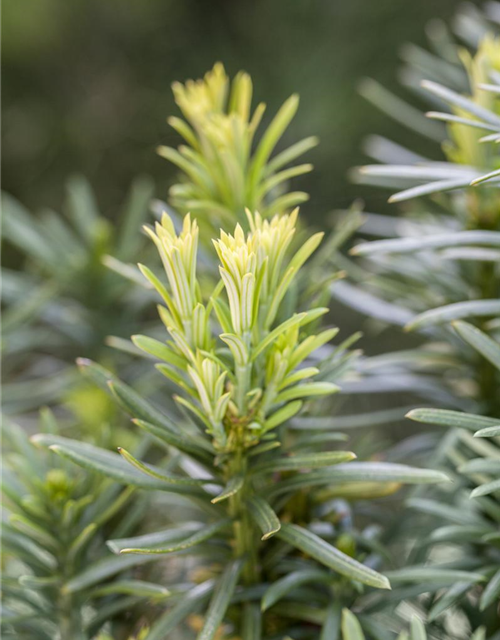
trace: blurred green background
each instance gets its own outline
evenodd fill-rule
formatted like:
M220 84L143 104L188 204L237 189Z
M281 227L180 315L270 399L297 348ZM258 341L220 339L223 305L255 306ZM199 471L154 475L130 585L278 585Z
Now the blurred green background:
M328 210L347 207L356 195L364 196L369 210L386 210L386 195L348 184L347 168L364 161L360 143L368 133L380 133L415 146L410 133L397 127L358 95L357 86L361 77L370 76L396 90L398 57L404 42L425 43L425 26L432 17L449 20L459 3L455 0L406 2L402 0L197 0L6 0L3 6L3 187L32 209L50 207L60 210L65 178L74 171L84 173L93 184L104 212L114 212L133 176L143 172L155 177L158 198L166 198L175 169L155 154L157 144L178 144L177 135L166 125L166 117L177 112L170 90L171 81L201 76L217 60L223 61L231 75L242 68L251 73L255 83L255 99L268 102L267 119L293 91L301 94L301 108L282 145L306 135L319 134L322 145L308 155L317 171L296 181L296 187L314 194L304 211L318 222Z

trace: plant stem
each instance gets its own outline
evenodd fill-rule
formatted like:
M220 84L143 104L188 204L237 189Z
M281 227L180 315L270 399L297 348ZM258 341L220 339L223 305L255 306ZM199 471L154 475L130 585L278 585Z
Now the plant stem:
M235 452L228 466L227 479L235 475L242 475L244 479L243 487L234 495L229 498L229 514L234 520L233 528L234 532L234 550L236 557L247 557L243 571L243 581L248 585L255 584L259 579L258 546L259 537L252 522L249 517L245 501L251 490L250 482L247 471L247 459L242 449L238 448Z
M83 640L84 638L81 625L79 624L78 615L76 615L76 609L70 595L65 594L61 594L60 599L60 604L62 612L60 620L60 628L61 640Z

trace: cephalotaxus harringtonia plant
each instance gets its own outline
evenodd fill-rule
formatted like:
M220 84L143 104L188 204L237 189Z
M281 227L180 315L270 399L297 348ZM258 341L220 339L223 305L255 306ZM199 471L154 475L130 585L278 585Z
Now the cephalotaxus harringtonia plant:
M137 291L103 264L107 259L110 267L137 254L144 243L135 232L147 211L152 192L151 180L144 178L135 179L122 212L120 232L114 234L110 222L98 212L91 187L83 178L74 177L67 182L66 217L46 210L37 218L9 195L3 195L4 239L22 253L24 271L2 270L2 294L5 307L2 340L4 378L10 381L3 384L3 410L7 413L25 413L44 403L64 405L76 417L55 432L70 432L107 448L127 440L133 448L136 437L121 430L124 420L105 393L75 374L74 357L83 348L109 360L103 339L110 332L127 335L151 296ZM103 547L103 541L113 531L139 534L147 504L128 497L125 511L121 510L128 493L93 473L62 466L58 457L34 448L16 425L4 422L3 506L6 519L2 539L4 565L2 627L5 637L34 638L89 638L112 620L115 631L130 623L130 615L122 611L137 608L137 603L165 593L165 588L148 587L148 576L142 568L139 581L132 579L130 565L118 566L112 554ZM53 438L55 424L51 420L42 422ZM80 577L88 568L89 572L80 584Z
M265 105L261 102L252 113L251 105L253 89L251 78L247 73L240 72L231 83L222 64L218 63L202 79L173 85L175 99L185 119L170 117L169 124L182 136L186 143L177 149L163 146L159 148L159 154L175 164L183 173L183 180L170 188L171 203L180 213L198 215L200 224L217 231L221 225L232 225L235 218L246 224L245 209L257 210L266 218L292 208L308 199L308 195L302 191L288 192L286 188L288 180L312 170L310 163L286 167L318 143L315 137L305 138L271 158L272 153L296 112L299 100L297 95L291 96L278 111L256 145L254 140L265 111Z
M160 154L180 169L179 184L173 185L170 191L170 204L182 214L194 213L201 228L200 239L203 245L209 244L213 234L218 234L221 225L232 227L236 219L246 230L248 221L245 210L258 211L265 220L277 212L286 213L310 197L302 191L288 192L289 180L312 170L312 165L308 163L289 167L296 159L319 143L314 135L303 139L276 153L275 149L283 137L298 107L298 96L293 95L286 101L257 142L255 132L265 111L264 104L258 105L252 113L252 81L248 74L241 72L230 82L221 63L217 63L203 79L173 84L176 101L185 118L172 117L168 120L189 146L181 145L176 149L160 146ZM341 271L331 269L327 263L328 256L339 249L352 235L362 222L361 217L352 211L332 232L308 268L307 278L298 278L296 283L301 301L314 299L326 304L330 297L330 285L343 276ZM213 261L207 259L206 265L213 270Z
M136 178L119 217L119 232L114 234L112 223L99 212L91 187L84 178L76 176L67 181L65 217L47 209L36 217L10 195L4 193L2 199L4 242L22 253L23 271L2 268L2 300L5 306L2 330L3 379L3 409L9 415L36 409L41 405L57 401L70 389L75 392L74 358L83 350L93 357L103 357L106 352L104 341L107 335L128 336L149 297L132 289L128 281L112 272L103 262L114 268L118 261L130 261L144 244L135 231L146 218L154 186L148 178Z
M166 638L186 618L202 640L233 634L246 640L281 636L296 632L305 638L317 638L323 625L326 640L339 602L363 585L385 589L390 585L383 575L352 557L352 545L341 544L335 523L339 515L335 498L343 492L379 482L382 491L393 491L402 483L425 483L447 480L443 473L382 462L351 462L356 456L350 451L324 450L325 439L297 435L287 428L291 418L299 413L305 404L338 391L337 386L320 378L337 354L331 346L322 357L321 349L336 335L336 328L311 329L328 310L319 307L288 314L284 303L301 268L320 242L322 234L314 234L294 254L290 251L298 212L265 220L248 212L248 234L238 224L233 234L222 232L214 244L219 261L220 279L208 296L203 294L197 267L198 223L187 215L179 234L167 214L149 233L158 248L165 269L167 284L145 267L141 269L164 300L159 314L169 334L166 342L135 335L134 344L161 361L156 366L182 393L175 400L190 418L178 424L98 365L81 362L98 383L110 386L122 406L134 417L137 424L175 452L168 470L140 460L122 448L119 455L63 438L45 439L52 449L80 464L100 471L122 482L186 497L192 504L190 520L139 538L114 539L108 543L117 554L161 557L170 554L192 555L198 578L191 571L181 584L169 584L172 605L152 628L147 640Z
M124 488L99 474L69 464L51 452L34 446L20 427L6 421L3 426L2 512L2 611L0 621L3 638L22 640L90 640L104 627L121 637L131 624L131 612L150 609L149 601L157 604L170 594L165 587L151 583L144 574L142 557L115 557L105 546L105 540L111 535L132 535L138 533L147 508L147 501L136 499L133 488ZM38 436L39 440L57 437L60 427L50 412L44 411L41 418L48 434Z
M411 504L422 511L435 514L445 521L445 525L433 531L432 540L436 543L450 542L462 546L469 568L483 575L481 587L475 594L481 614L474 617L488 626L489 637L499 631L500 571L500 554L498 549L500 518L500 504L498 497L500 486L500 450L498 438L500 434L500 417L490 417L461 412L430 408L412 410L407 416L418 422L450 427L457 431L453 436L454 446L450 446L447 455L461 476L460 496L453 505L447 504L442 497L424 498L414 498ZM467 322L457 321L453 325L458 335L492 365L497 372L497 390L500 390L500 343ZM449 598L448 606L457 601L471 589L471 585L465 582ZM460 511L460 507L468 497L473 507ZM472 555L470 551L471 544L480 549L481 553ZM491 443L483 441L482 438L492 438Z
M454 471L453 491L421 492L409 502L414 509L432 516L430 523L421 517L408 523L429 534L428 543L416 545L411 556L416 565L390 575L392 583L419 581L410 596L424 594L417 603L427 612L429 626L443 637L470 637L471 630L485 624L487 637L497 637L499 630L498 601L498 549L494 531L498 522L499 504L491 472L499 455L496 444L488 446L473 438L469 431L497 424L500 413L499 376L494 362L500 310L500 201L496 171L500 163L496 141L500 119L498 80L500 52L499 41L487 35L482 40L468 42L471 53L460 50L456 58L464 63L469 85L455 91L435 82L423 82L423 89L450 106L451 113L433 112L430 117L448 122L447 137L443 146L447 162L433 162L409 151L389 145L377 147L378 160L387 163L362 169L358 175L382 186L401 189L391 200L403 201L426 196L425 206L413 200L407 204L404 219L389 225L394 238L359 245L354 252L367 258L372 275L367 281L374 316L421 333L426 341L424 348L392 354L387 360L393 375L412 374L415 391L435 402L461 411L420 410L409 413L412 419L454 428L436 446L435 460L441 465L445 460ZM355 301L356 288L341 292L344 301ZM457 338L456 334L487 356L484 360ZM436 516L450 524L433 532ZM461 321L472 317L484 331ZM376 219L371 226L376 235L385 235L377 229ZM364 272L353 270L353 275L361 280ZM462 411L480 412L485 418ZM470 496L474 483L480 487ZM435 376L439 371L441 380L436 384ZM428 384L431 374L434 388ZM479 21L475 35L481 31Z
M497 165L499 160L496 147L480 133L479 114L499 124L498 103L491 88L484 88L484 83L498 72L500 49L498 41L486 37L474 58L464 53L472 93L471 97L462 96L436 84L426 83L425 87L449 102L452 108L461 113L467 110L475 119L461 117L455 114L438 114L450 121L447 140L442 144L448 161L431 162L416 156L412 165L396 164L373 165L359 169L358 178L369 176L370 181L389 188L407 186L411 183L424 183L404 190L393 196L393 201L404 201L420 196L436 194L424 210L414 201L403 221L393 224L393 234L399 237L356 247L353 252L368 257L374 274L368 279L371 291L399 306L394 308L393 321L414 330L441 324L459 317L487 317L500 312L496 266L498 259L498 231L500 227L500 200L498 189L486 181L482 189L471 187L471 182L478 184L478 179ZM449 175L449 182L444 184L445 174ZM390 320L390 312L383 316Z
M423 83L424 87L450 104L452 113L432 113L448 121L448 134L444 131L443 148L447 161L431 161L414 154L408 161L409 150L395 150L383 158L386 163L360 169L357 175L381 186L404 189L394 196L393 200L407 201L404 218L386 224L386 230L371 229L377 235L383 235L389 227L394 238L360 245L352 252L367 258L370 272L357 267L350 272L359 282L367 274L366 285L371 295L362 310L386 321L405 326L408 330L426 333L429 348L419 354L417 364L415 352L394 354L389 363L392 368L396 362L413 369L414 390L424 394L431 391L437 401L464 407L463 401L459 399L461 382L457 375L442 376L441 390L430 389L423 371L446 371L469 355L455 350L456 341L446 325L450 320L470 317L483 318L485 323L500 312L498 271L500 215L500 200L498 188L481 178L499 164L498 151L489 136L483 137L484 119L488 120L486 131L493 129L492 122L500 123L494 85L498 72L499 42L487 35L475 55L460 51L469 80L468 96L461 95L436 83ZM477 366L477 359L473 356L468 375L478 380L477 393L473 392L485 412L496 412L499 408L492 367L487 363ZM357 288L339 286L332 293L347 302L356 305ZM425 207L416 199L426 195ZM349 270L349 262L342 266Z

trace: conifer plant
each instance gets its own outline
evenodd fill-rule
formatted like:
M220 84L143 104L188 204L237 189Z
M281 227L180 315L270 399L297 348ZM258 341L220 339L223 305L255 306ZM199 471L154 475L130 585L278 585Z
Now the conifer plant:
M409 550L407 566L391 574L392 582L410 585L408 600L420 608L430 630L442 638L470 638L474 631L487 638L499 638L500 630L498 605L500 593L498 526L500 521L498 468L499 446L497 427L500 419L499 388L500 243L499 152L500 42L498 36L498 2L489 2L483 12L469 5L461 9L450 32L442 24L429 31L433 53L409 47L403 76L410 88L433 105L427 119L371 81L363 85L364 94L389 113L398 102L398 115L416 113L403 121L412 129L441 143L440 160L430 159L385 139L371 139L367 150L379 163L358 169L354 174L356 180L395 190L389 201L402 203L402 217L388 224L392 237L359 244L352 251L367 261L352 271L360 283L365 272L371 274L362 286L372 302L364 310L375 315L384 308L384 320L421 335L421 347L388 354L386 363L413 378L413 391L425 399L426 407L410 411L407 416L415 422L448 429L444 435L437 428L428 440L430 446L413 457L424 455L450 474L454 481L447 489L420 490L410 499L406 530L418 532ZM361 292L355 284L343 297L351 304Z
M165 301L159 312L170 336L165 344L144 336L134 336L134 344L162 361L156 367L184 393L174 399L193 418L181 429L96 364L81 362L96 378L108 383L139 426L192 459L190 467L178 461L179 471L187 469L191 474L172 473L140 460L121 447L118 455L62 438L36 437L60 454L130 484L182 494L194 501L206 513L206 520L134 539L112 540L109 546L119 554L167 554L197 547L210 561L217 560L221 568L216 581L193 587L192 606L199 602L195 594L212 595L198 638L214 638L231 602L237 597L246 602L236 626L245 638L259 637L261 608L267 609L287 592L287 582L269 586L268 572L282 574L287 564L309 570L301 580L334 582L338 574L370 587L388 589L390 583L382 574L356 560L314 532L314 524L289 521L289 501L304 499L304 491L337 483L379 481L391 488L402 482L431 482L447 480L440 472L387 463L351 462L357 457L350 451L301 451L300 441L288 438L285 424L302 410L304 402L339 391L335 383L316 379L326 362L316 359L313 366L310 358L337 333L335 328L313 333L309 329L328 309L318 307L279 318L284 299L301 267L320 242L322 234L315 234L292 256L289 251L298 211L266 221L248 212L250 232L245 233L239 224L232 235L224 232L213 242L220 262L220 279L206 301L202 298L196 263L198 236L197 224L186 215L179 235L167 213L150 233L161 254L168 286L146 269L142 269ZM173 608L159 624L163 634L176 621L180 609ZM325 606L334 603L333 595L325 598ZM318 564L333 571L318 570ZM317 612L318 623L325 614ZM185 599L177 607L186 608Z
M134 498L134 487L124 487L99 474L78 467L62 459L47 449L40 449L31 442L23 429L10 421L3 420L4 467L2 473L2 504L4 521L2 525L2 606L0 629L4 638L23 640L91 640L105 625L118 638L128 637L127 629L139 602L146 611L152 603L159 603L170 594L165 587L152 583L138 567L145 562L143 556L116 558L105 545L106 539L114 535L136 535L149 507L147 500ZM41 427L54 438L61 430L61 425L50 411L44 410L41 415Z
M271 152L290 118L277 115L251 156L249 149L219 141L218 152L225 168L240 167L243 179L235 182L233 171L220 173L212 201L239 185L238 198L225 205L233 217L215 237L208 219L186 213L181 222L165 212L154 227L144 229L157 247L165 273L156 275L148 266L140 265L141 272L160 297L159 315L167 333L163 341L139 334L132 337L135 347L157 360L156 368L176 390L173 408L167 399L162 410L99 365L82 358L79 366L103 388L109 389L137 426L169 450L167 466L147 458L143 460L121 447L118 454L62 437L47 435L35 437L37 442L80 465L108 475L119 482L172 495L172 506L179 498L189 501L190 520L174 523L166 529L136 537L109 540L108 545L114 553L163 559L180 554L186 566L185 580L165 585L170 592L165 613L153 624L146 637L151 640L173 637L185 619L199 640L228 636L251 640L292 637L332 639L340 630L342 605L362 590L391 588L388 580L350 539L343 539L337 526L344 508L336 499L390 495L402 485L448 481L442 472L386 462L356 461L353 451L334 448L342 435L313 428L315 419L332 411L331 396L340 392L337 383L350 359L348 344L333 345L338 329L322 324L329 309L313 302L325 296L311 285L314 261L307 262L319 247L323 233L307 234L297 243L298 209L290 210L290 200L281 201L267 188L261 191L267 217L251 209L241 210L265 175L279 185L277 168L294 159L303 146L269 161ZM247 122L251 97L245 76L239 75L228 98L228 80L215 101L211 82L219 66L205 80L190 86L188 112L198 132L213 120L231 141L240 141L238 123ZM218 166L211 145L176 120L177 127L198 151L184 151L198 171L182 162L187 176L182 194L205 203L207 195L196 182ZM313 424L304 429L296 419L302 412Z

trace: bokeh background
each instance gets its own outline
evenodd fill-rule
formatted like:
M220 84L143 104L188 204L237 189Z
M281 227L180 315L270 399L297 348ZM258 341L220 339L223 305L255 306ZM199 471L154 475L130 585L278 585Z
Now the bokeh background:
M170 90L171 81L200 76L218 60L223 61L231 75L242 68L251 73L255 83L255 99L268 102L268 119L293 91L301 95L301 108L288 134L292 140L317 133L322 144L307 157L315 164L316 172L297 181L296 186L314 195L303 211L318 223L331 209L344 208L359 194L365 199L368 210L387 210L386 195L348 184L347 169L365 160L361 142L368 133L381 133L418 149L418 143L402 126L398 128L358 94L359 80L367 75L400 92L397 81L398 60L407 42L425 44L425 28L431 18L449 20L459 3L455 0L348 0L44 0L4 0L3 13L3 187L31 209L50 207L60 211L64 195L64 182L70 173L81 172L91 180L103 211L112 215L135 174L148 174L155 179L157 196L165 199L176 170L154 153L157 144L177 144L178 140L166 123L166 117L177 112Z

